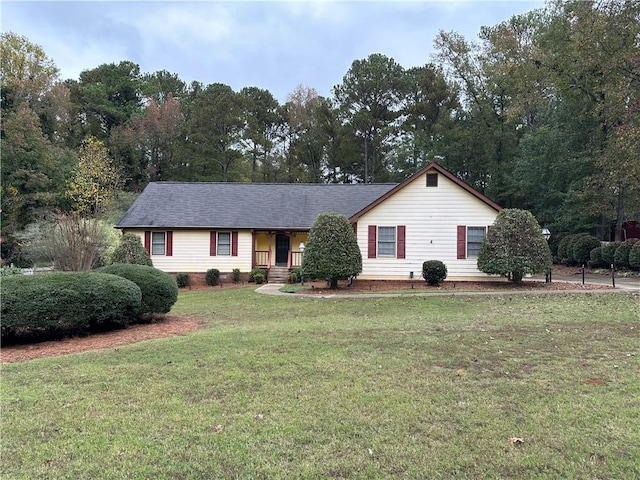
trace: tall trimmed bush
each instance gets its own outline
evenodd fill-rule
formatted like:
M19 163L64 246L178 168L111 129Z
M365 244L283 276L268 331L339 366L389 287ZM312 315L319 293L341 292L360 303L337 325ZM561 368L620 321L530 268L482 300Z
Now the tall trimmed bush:
M631 268L635 270L640 270L640 241L634 244L631 249L629 255L629 263Z
M513 282L519 283L526 274L542 273L551 267L552 263L550 250L545 238L542 234L540 226L534 216L526 210L514 209L503 209L496 218L493 225L489 230L480 250L477 261L478 270L490 274L508 275Z
M572 261L580 265L585 264L590 260L592 250L601 246L601 242L594 236L588 235L582 235L575 238L571 243L573 248Z
M609 266L614 263L615 253L617 249L621 242L612 242L602 247L602 259L606 266Z
M633 238L625 241L621 243L618 247L615 252L614 259L614 265L618 268L630 268L629 257L633 245L637 243L639 239Z
M155 313L167 313L177 300L178 294L178 288L176 282L170 275L155 268L143 265L127 264L113 264L108 266L100 268L95 272L107 273L114 274L132 281L139 287L142 293L142 298L140 312L142 314Z
M319 214L310 230L309 237L303 257L302 272L305 277L327 279L331 288L337 288L337 281L356 276L362 272L362 256L351 223L344 215L328 212Z
M606 267L607 265L603 260L602 255L603 247L598 247L591 250L590 255L589 265L593 268L597 268Z
M131 233L125 233L121 238L119 245L116 247L111 255L111 263L124 263L142 265L153 266L152 261L149 255L146 251L139 236Z
M136 320L139 311L142 297L141 290L136 284L124 278L104 273L77 272L56 272L47 274L31 275L19 275L2 278L2 305L1 309L3 337L10 336L22 331L33 335L44 334L65 334L83 332L107 326L122 327Z

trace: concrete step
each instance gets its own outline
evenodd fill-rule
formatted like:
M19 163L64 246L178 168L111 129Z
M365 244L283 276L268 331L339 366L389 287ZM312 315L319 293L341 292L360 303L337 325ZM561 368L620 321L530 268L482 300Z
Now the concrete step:
M288 268L284 267L273 267L269 270L268 279L269 283L287 283L289 278L289 272Z

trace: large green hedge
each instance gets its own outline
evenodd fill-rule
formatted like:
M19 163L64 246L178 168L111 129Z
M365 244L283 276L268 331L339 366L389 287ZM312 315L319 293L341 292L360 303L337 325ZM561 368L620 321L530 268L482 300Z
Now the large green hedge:
M129 264L113 264L96 270L96 272L108 273L120 276L132 281L139 287L142 293L141 314L152 313L167 313L177 300L178 294L178 288L176 282L170 275L155 268L143 265Z
M142 297L140 288L132 282L118 276L85 272L56 272L47 274L31 275L16 275L2 278L2 336L6 337L21 332L37 335L65 334L91 331L100 328L124 326L135 320L139 311Z

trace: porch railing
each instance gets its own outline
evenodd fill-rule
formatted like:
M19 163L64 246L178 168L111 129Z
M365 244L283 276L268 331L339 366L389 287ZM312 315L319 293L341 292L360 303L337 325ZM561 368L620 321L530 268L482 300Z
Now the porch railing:
M255 253L255 266L258 267L264 267L269 268L270 266L270 252L267 250L256 250Z
M293 268L300 267L302 263L302 252L298 251L292 251L291 254L291 267Z

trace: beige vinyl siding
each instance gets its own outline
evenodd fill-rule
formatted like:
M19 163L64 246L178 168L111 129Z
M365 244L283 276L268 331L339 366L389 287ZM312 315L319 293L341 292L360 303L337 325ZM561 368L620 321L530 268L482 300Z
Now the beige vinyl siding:
M421 279L422 263L427 260L442 260L447 266L449 279L458 279L472 277L488 277L477 269L476 256L462 260L457 259L457 225L486 227L492 224L498 212L444 176L439 174L438 187L426 187L426 172L358 219L357 224L357 236L363 259L363 273L357 278L366 279L409 279L410 272L414 271L414 277ZM368 258L368 225L381 227L406 226L405 260L389 257Z
M151 255L154 267L169 273L186 272L205 272L213 267L223 272L230 272L237 267L241 272L247 272L251 270L252 252L252 235L250 231L239 231L238 238L238 256L224 255L209 256L210 230L173 230L173 256L157 255ZM139 236L144 245L144 230L126 230ZM225 233L230 230L218 230ZM154 231L165 231L163 230L150 230Z

